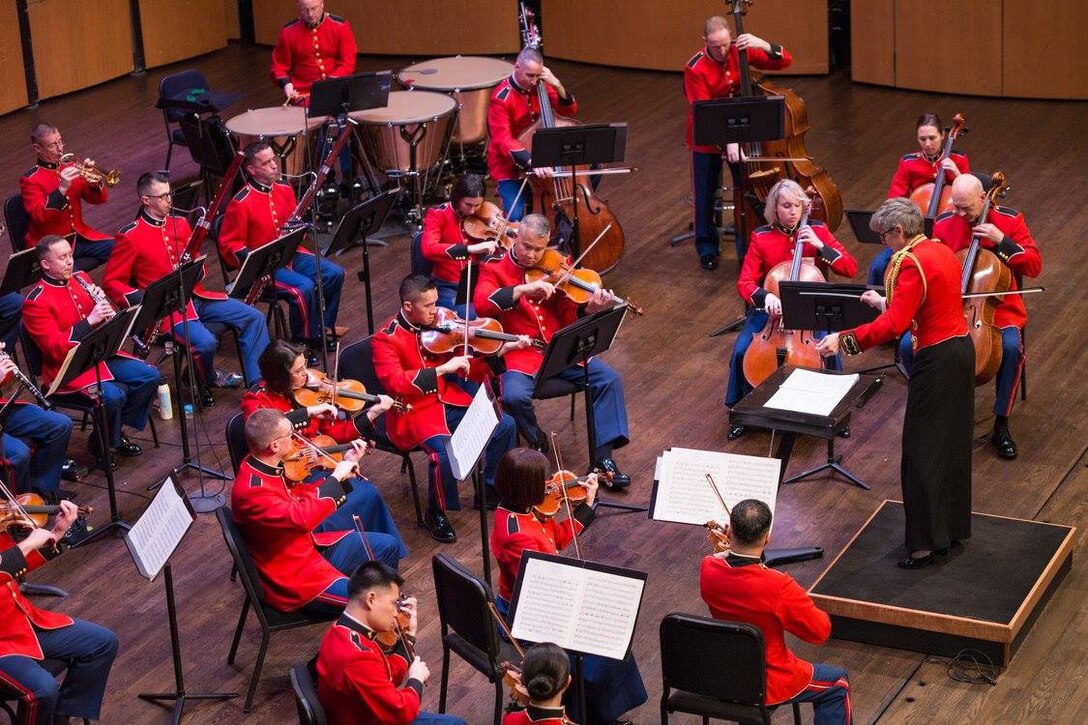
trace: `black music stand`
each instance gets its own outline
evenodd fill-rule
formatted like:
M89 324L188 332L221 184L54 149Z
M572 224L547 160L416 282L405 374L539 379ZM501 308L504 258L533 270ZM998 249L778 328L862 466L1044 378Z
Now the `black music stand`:
M611 123L537 129L533 136L531 165L535 168L558 167L568 167L571 174L571 184L575 184L576 166L620 162L624 160L628 123ZM572 229L568 243L569 252L577 260L581 254L578 226L579 210L578 195L574 194L572 200Z
M858 242L868 244L883 245L880 235L871 229L870 222L874 212L859 210L846 210L845 214L850 228ZM932 238L934 219L930 217L923 217L924 233L928 238Z
M185 138L192 160L200 167L201 179L205 193L205 199L210 202L214 195L212 180L213 176L223 177L230 166L235 154L230 134L221 118L217 116L206 118L196 114L189 114L179 119L179 126Z
M0 284L0 296L14 292L18 292L35 283L41 278L41 270L36 250L32 247L13 254L8 258L7 266Z
M346 120L349 113L388 106L388 98L392 85L392 71L387 71L359 73L349 77L331 78L315 82L311 87L309 104L307 110L307 117L331 116L335 118L342 132L347 131ZM357 155L371 195L377 195L380 188L365 156ZM331 144L331 137L325 140ZM412 146L413 161L415 151Z
M94 405L95 424L93 434L97 437L104 464L110 510L110 520L105 526L97 528L87 537L71 545L71 549L96 541L115 529L128 530L131 526L122 519L117 507L115 483L110 458L106 421L103 413L101 392L102 382L98 365L116 354L128 335L139 308L131 307L117 313L113 318L95 328L73 348L69 350L68 354L46 395L51 396L70 382L89 370L95 370L95 385L86 393L78 393L90 397Z
M271 277L278 270L290 262L301 241L305 227L299 227L251 251L246 255L241 268L232 283L228 285L228 296L237 299L245 299L254 283L264 277Z
M591 466L594 462L596 450L596 428L593 408L594 398L589 378L588 362L591 357L604 353L610 348L627 311L627 304L623 303L580 319L555 333L544 352L544 357L534 379L533 399L550 397L547 390L548 381L570 367L580 363L583 375L580 383L585 400L588 459ZM604 500L598 495L599 505L630 511L646 511L647 507Z

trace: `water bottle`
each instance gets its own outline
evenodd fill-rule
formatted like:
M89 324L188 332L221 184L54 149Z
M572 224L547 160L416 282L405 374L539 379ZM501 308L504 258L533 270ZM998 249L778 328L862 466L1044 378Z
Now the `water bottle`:
M159 415L162 420L172 420L173 416L172 404L169 385L162 379L157 389L157 397L159 405Z

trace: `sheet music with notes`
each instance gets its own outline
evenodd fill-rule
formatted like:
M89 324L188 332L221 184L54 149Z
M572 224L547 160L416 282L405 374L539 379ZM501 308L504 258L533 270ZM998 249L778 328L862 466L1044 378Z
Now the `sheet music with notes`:
M623 660L630 646L645 587L646 574L642 572L536 552L524 552L514 592L513 618L511 630L515 638L532 642L552 642L568 650Z
M140 574L152 581L156 577L194 521L196 516L175 475L171 474L164 482L151 503L130 530L123 534L126 544Z
M474 396L473 400L456 429L446 443L446 447L454 477L459 481L465 480L471 476L473 469L483 452L500 419L485 385L481 385Z
M859 378L859 374L845 375L830 374L806 369L795 369L780 386L777 392L765 403L764 407L822 416L828 416L854 386Z
M781 464L780 459L674 447L663 452L658 468L650 510L650 517L656 520L701 525L712 519L724 525L728 520L727 514L707 479L707 473L713 478L721 497L730 508L738 502L749 498L764 501L774 514Z

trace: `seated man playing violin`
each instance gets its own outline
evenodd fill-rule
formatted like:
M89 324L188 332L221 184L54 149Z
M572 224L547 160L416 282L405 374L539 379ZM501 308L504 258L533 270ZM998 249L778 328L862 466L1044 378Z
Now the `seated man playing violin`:
M353 490L352 478L358 474L358 463L368 447L362 440L356 440L327 477L312 484L293 484L284 477L284 461L298 454L293 425L279 410L263 409L254 411L245 421L245 438L250 452L241 464L230 495L233 520L240 529L262 581L268 604L283 613L301 610L312 616L336 617L348 600L347 576L371 557L354 525L330 527L330 522L350 517L351 511L346 505ZM407 552L398 536L372 531L366 536L375 559L394 567Z
M561 329L575 321L582 310L579 306L544 278L529 282L527 278L549 251L551 223L541 214L528 214L520 223L517 236L509 251L494 257L481 265L479 282L474 293L474 303L479 314L497 318L510 333L524 335L546 344ZM602 479L607 487L620 488L629 485L630 477L621 473L613 457L613 450L630 442L621 375L598 358L592 358L588 364L596 428L596 448L594 469L606 474ZM533 407L534 378L543 361L543 346L525 346L506 355L506 371L501 376L503 407L516 421L519 432L535 449L548 450L547 440L540 428ZM619 300L611 291L598 287L589 297L583 312L590 314L612 307ZM572 365L556 377L579 383L584 375L579 365Z
M298 456L286 460L286 478L291 483L307 483L322 479L326 469L338 464L331 455L321 455L300 441L299 436L319 446L331 446L341 450L348 449L355 440L374 440L376 433L372 421L395 403L389 396L379 396L378 402L361 415L350 417L334 404L327 402L305 405L302 399L311 391L309 386L320 387L314 380L318 372L306 369L303 349L280 339L267 346L257 362L262 375L261 382L245 394L241 404L243 416L248 419L256 410L270 409L283 413L292 426L301 449ZM352 490L347 495L345 504L318 527L319 531L349 530L354 528L352 517L358 515L367 531L386 534L397 541L398 559L408 554L395 523L378 489L362 475L351 478Z
M402 280L399 291L402 309L373 336L373 361L376 374L384 388L410 406L410 411L390 410L385 419L388 438L400 450L410 450L418 446L428 453L428 504L424 522L433 539L443 543L455 542L456 535L444 511L461 509L457 484L448 459L446 442L463 418L479 385L491 375L492 369L507 352L521 349L531 343L525 335L502 343L495 355L483 357L469 356L456 349L435 353L424 347L420 336L435 325L438 314L436 285L423 275L412 275ZM516 444L516 427L509 416L503 414L485 450L484 478L489 499L498 458ZM461 339L457 331L450 336Z

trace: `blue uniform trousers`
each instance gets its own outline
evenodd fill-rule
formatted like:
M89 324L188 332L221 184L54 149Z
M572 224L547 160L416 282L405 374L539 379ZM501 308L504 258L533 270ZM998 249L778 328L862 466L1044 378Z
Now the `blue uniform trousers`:
M0 341L5 344L6 350L10 353L19 338L22 305L24 297L18 292L12 292L0 297Z
M720 238L715 219L715 204L716 196L721 187L721 179L723 160L721 153L705 153L692 151L692 171L695 247L697 254L701 257L708 254L718 255L720 251ZM735 249L738 261L742 263L747 246L748 241L739 231L734 236ZM740 185L740 164L728 164L735 189ZM748 232L763 224L762 220L750 220Z
M6 482L16 492L24 492L32 489L43 494L57 493L68 444L73 426L72 421L68 416L43 409L34 404L17 403L13 407L5 425L3 436L4 454L14 469L14 481Z
M496 191L501 200L504 214L508 221L514 222L521 220L525 213L526 201L531 194L531 188L527 182L519 198L518 193L522 186L524 180L502 180L497 183ZM513 204L517 197L517 204Z
M276 270L275 277L277 295L289 302L291 334L295 338L317 339L321 337L322 320L317 317L318 309L316 279L318 259L315 255L295 252L290 268L286 267ZM324 326L329 327L335 324L345 275L343 268L321 256L320 260L325 310Z
M892 253L890 248L884 247L871 262L868 270L867 279L867 284L874 286L883 286L885 275Z
M114 380L102 383L102 399L108 430L107 442L110 447L121 446L122 425L126 425L136 430L143 430L147 423L149 409L162 377L159 370L139 360L119 356L115 356L106 362L107 367L114 376Z
M812 703L814 707L814 725L848 725L852 720L850 701L850 688L846 670L835 666L819 663L813 663L813 676L808 686L800 693L787 702L792 703Z
M190 347L198 370L208 384L215 381L214 355L220 341L204 325L215 323L227 325L238 335L243 357L242 363L246 378L251 384L262 378L257 360L270 341L264 316L255 308L237 299L209 300L194 298L193 302L200 320L188 322ZM180 341L184 339L184 325L180 322L172 328L175 338Z
M74 270L87 272L94 269L107 262L112 251L114 243L113 238L100 241L91 241L78 235L74 247Z
M466 314L466 305L462 304L460 305L456 304L457 289L459 285L440 280L434 280L438 293L438 298L437 302L438 306L452 310L463 319L473 320L477 318L474 305L470 303L467 306L467 317Z

